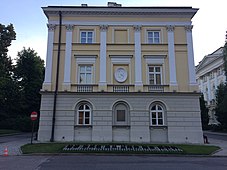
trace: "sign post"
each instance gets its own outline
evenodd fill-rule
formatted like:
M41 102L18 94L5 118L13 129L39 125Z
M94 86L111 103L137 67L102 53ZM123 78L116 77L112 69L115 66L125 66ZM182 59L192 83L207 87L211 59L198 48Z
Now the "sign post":
M33 111L31 114L31 117L30 115L32 122L32 133L31 140L31 144L34 144L32 143L33 139L34 127L35 122L37 119L37 112Z

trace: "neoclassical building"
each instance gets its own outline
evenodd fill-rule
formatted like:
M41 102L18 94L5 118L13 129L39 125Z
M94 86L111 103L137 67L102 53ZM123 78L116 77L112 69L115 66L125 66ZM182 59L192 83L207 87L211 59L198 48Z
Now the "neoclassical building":
M195 76L191 18L196 14L198 9L190 7L123 7L119 4L109 2L107 6L89 6L85 4L78 6L50 6L42 8L48 19L48 43L46 65L45 80L41 91L42 97L40 112L40 121L38 135L38 140L45 141L118 142L137 142L148 143L152 142L189 143L203 143L200 112L198 87Z
M216 99L215 101L216 95L215 97L217 88L221 83L225 83L226 79L224 72L223 48L224 47L221 47L218 49L210 54L205 56L199 63L196 67L196 79L199 85L199 88L202 93L207 104L207 108L209 109L209 124L218 124L218 121L216 120L215 113Z

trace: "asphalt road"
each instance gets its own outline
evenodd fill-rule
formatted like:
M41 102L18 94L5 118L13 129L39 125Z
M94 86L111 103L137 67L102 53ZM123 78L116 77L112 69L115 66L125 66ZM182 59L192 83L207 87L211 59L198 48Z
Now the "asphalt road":
M0 156L0 170L65 170L194 170L227 170L227 157L204 157L174 156L144 155L105 155L83 154L75 154L73 155L47 155L37 156L33 155L19 156ZM20 135L0 137L0 143L13 142L23 140L29 140L30 134L23 134ZM206 134L208 138L212 138L221 139L227 141L227 135L222 135Z
M0 143L14 142L15 141L28 139L28 141L31 137L31 133L24 133L20 134L7 136L1 136L0 139Z
M208 132L204 132L204 135L208 136L208 140L210 138L214 138L215 139L227 141L227 135L225 134L223 134L223 135L219 133L217 134L212 133L212 134Z
M191 169L200 170L226 170L227 164L227 157L174 157L156 156L142 156L144 155L136 156L130 156L102 155L66 155L59 155L57 156L18 156L4 157L0 157L0 169L3 170L58 170L193 170Z

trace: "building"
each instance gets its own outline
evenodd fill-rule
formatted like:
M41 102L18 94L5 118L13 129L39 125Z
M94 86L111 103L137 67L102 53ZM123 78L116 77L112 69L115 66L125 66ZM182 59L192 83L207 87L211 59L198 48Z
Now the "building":
M196 67L196 79L199 85L199 88L201 92L202 92L204 96L204 100L205 100L207 104L207 108L209 109L208 115L209 113L209 124L218 124L218 121L216 120L215 113L215 103L216 105L215 98L216 92L218 85L225 82L226 78L224 72L223 48L224 47L221 47L212 53L204 57L199 63Z
M129 142L144 142L199 143L203 143L200 115L198 86L195 77L191 19L196 13L198 9L190 7L123 7L119 4L109 2L107 7L82 5L78 6L53 6L43 7L44 12L48 19L48 42L45 79L41 92L42 96L38 137L39 141L62 141Z

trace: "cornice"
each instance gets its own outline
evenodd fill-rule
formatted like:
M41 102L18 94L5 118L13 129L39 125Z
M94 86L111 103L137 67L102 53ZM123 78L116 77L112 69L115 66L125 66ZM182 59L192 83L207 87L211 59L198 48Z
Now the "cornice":
M168 97L175 96L183 97L188 96L192 96L196 97L201 95L201 93L199 92L127 92L123 93L117 92L93 92L89 93L85 92L77 92L69 91L67 92L63 91L59 91L58 94L61 95L77 95L92 96L96 95L98 96L102 95L105 96L109 95L118 96L145 96L164 96ZM54 91L40 91L40 94L43 95L54 95Z
M133 16L137 15L142 16L160 16L177 17L175 16L182 17L187 17L191 18L195 15L198 10L199 9L189 7L185 7L179 8L181 7L132 7L134 8L126 7L115 8L103 7L89 7L85 8L83 7L64 7L55 6L51 7L44 7L42 8L46 16L49 18L49 16L58 16L60 10L63 16L116 16L120 16L122 15Z

